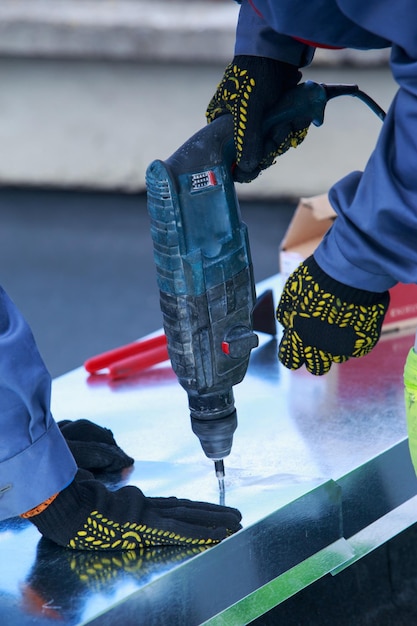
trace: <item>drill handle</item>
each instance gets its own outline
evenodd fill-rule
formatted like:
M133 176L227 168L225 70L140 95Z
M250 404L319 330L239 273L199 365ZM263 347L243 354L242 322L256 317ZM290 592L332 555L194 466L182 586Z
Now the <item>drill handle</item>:
M328 101L338 96L353 96L363 101L382 121L385 117L385 113L381 107L355 84L334 84L316 83L312 81L306 81L285 93L279 102L278 107L272 110L265 123L263 130L265 135L273 134L275 129L279 132L279 127L292 121L296 120L307 128L311 123L317 127L323 125L325 108Z
M316 126L322 126L324 119L325 106L329 100L339 96L349 95L357 97L363 101L382 119L385 114L378 104L363 92L354 84L330 84L318 83L308 80L285 93L276 107L272 109L263 125L263 133L265 137L280 133L280 129L295 120L307 128L311 123ZM172 155L166 162L175 177L190 171L190 167L196 171L219 165L224 165L229 174L236 159L236 152L233 139L233 120L231 114L225 114L216 119L210 124L202 128Z
M298 120L307 127L312 123L317 127L323 124L325 107L329 98L324 85L316 83L312 81L306 81L287 91L279 101L278 106L272 109L263 126L263 132L265 136L273 134L275 129L278 133L281 127L290 123L294 120Z
M231 114L225 114L215 119L212 123L201 129L165 161L175 179L191 170L197 171L223 165L230 175L231 169L236 160L236 151L233 138L233 119ZM279 131L282 126L289 123L296 118L306 121L306 127L312 123L318 126L323 123L325 107L329 98L325 85L310 81L306 81L287 92L280 100L278 106L272 109L263 125L263 132L265 136ZM334 97L335 88L344 86L335 86L330 97Z
M309 80L298 85L284 94L280 100L278 106L272 110L265 123L264 128L264 135L271 134L275 127L279 132L279 127L292 121L297 120L307 127L311 124L318 126L323 125L325 108L328 101L336 97L347 95L359 97L360 92L358 86L354 84L330 84L318 83Z

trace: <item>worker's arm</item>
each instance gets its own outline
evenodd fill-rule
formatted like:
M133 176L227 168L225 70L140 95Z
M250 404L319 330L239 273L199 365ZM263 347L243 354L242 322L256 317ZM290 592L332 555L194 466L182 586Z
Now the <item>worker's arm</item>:
M312 0L308 2L304 0L242 0L240 10L236 44L239 48L239 53L249 53L248 45L253 46L250 53L265 55L302 66L310 63L315 47L336 48L374 49L388 47L395 38L392 32L401 32L402 42L415 47L414 22L408 18L415 11L414 0L398 0L397 4L375 0L369 0L365 3L360 0ZM245 52L241 51L240 46L245 46Z
M50 396L51 380L38 351L30 329L17 308L4 291L0 288L0 427L1 431L0 444L0 519L16 516L64 488L72 481L77 469L74 459L61 433L50 412Z
M408 19L410 5L408 0L402 0L401 20L396 19L392 5L375 2L363 3L353 0L324 3L322 12L317 12L318 4L284 0L279 3L268 0L244 0L241 12L243 22L250 19L247 12L252 9L252 22L264 23L265 32L258 28L258 34L252 41L254 51L263 40L276 47L269 55L279 58L283 45L282 33L290 34L298 41L314 41L324 45L370 49L392 46L391 69L400 89L388 113L375 149L363 173L354 172L336 184L329 193L330 200L339 217L314 254L315 264L311 284L323 294L317 275L326 283L325 295L339 304L351 304L358 316L363 305L362 296L370 293L376 303L383 307L376 316L368 309L365 315L367 330L361 327L362 338L356 346L348 347L344 341L345 325L333 324L331 336L327 325L319 323L323 311L314 291L306 292L305 276L298 271L289 279L277 314L285 328L283 341L280 348L280 360L292 369L306 361L309 371L324 373L333 361L363 355L375 345L386 308L386 291L397 282L417 282L417 250L415 244L417 229L417 179L414 172L417 159L417 128L415 118L417 103L416 63L417 51L414 22ZM346 288L354 290L346 300L339 300L340 292L347 296ZM251 40L254 30L246 29L247 41Z
M389 109L375 148L363 172L354 172L335 184L329 193L329 199L338 216L333 226L315 253L316 261L329 275L354 287L376 291L384 291L398 282L417 283L417 178L416 174L417 156L417 122L415 113L417 109L417 59L412 59L399 46L393 46L391 64L393 75L400 87Z
M267 57L302 68L312 62L315 50L313 46L303 43L272 28L270 24L249 0L242 0L236 32L235 55L245 55Z
M417 50L415 22L407 18L412 8L411 0L400 0L401 8L388 3L372 1L365 3L355 0L343 0L321 3L322 11L316 2L305 3L301 0L242 0L235 49L241 54L264 54L268 57L300 65L303 58L308 62L308 47L303 48L300 41L315 41L317 45L372 49L392 46L391 67L394 78L400 89L389 110L376 146L364 172L353 172L334 185L329 195L330 201L339 217L314 255L319 266L331 277L352 287L381 293L398 282L417 282L417 248L414 241L417 228L417 179L414 172L417 161L417 125L414 117L417 104L417 81L416 76ZM289 37L281 33L291 33Z

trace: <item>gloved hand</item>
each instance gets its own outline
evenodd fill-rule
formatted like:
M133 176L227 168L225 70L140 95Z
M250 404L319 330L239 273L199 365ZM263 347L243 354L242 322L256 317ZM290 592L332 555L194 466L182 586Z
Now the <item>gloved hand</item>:
M74 420L76 421L64 420L57 423L73 455L78 467L98 474L102 472L117 472L125 468L130 466L134 463L134 459L128 456L117 444L114 438L111 430L97 425L86 419Z
M238 182L249 182L258 176L261 170L265 169L273 163L276 157L302 142L307 133L309 122L295 119L289 124L275 132L273 137L263 138L262 127L269 112L279 101L286 91L296 86L302 75L296 66L265 57L238 55L227 67L215 94L208 105L206 116L209 123L221 115L231 113L233 117L234 129L234 138L237 155L236 167L234 171L234 179Z
M36 526L43 536L62 546L78 550L132 550L147 547L180 545L195 546L214 545L240 528L241 515L238 510L218 505L175 498L148 498L135 486L127 486L113 492L108 489L90 473L80 469L73 482L46 505L46 509L44 504L22 515Z
M278 357L285 367L295 370L305 364L308 371L316 376L327 373L330 369L332 362L341 363L352 357L361 357L371 351L379 340L382 325L389 303L389 292L378 293L352 288L333 279L320 268L312 255L290 275L285 284L277 310L277 319L285 328L279 348Z

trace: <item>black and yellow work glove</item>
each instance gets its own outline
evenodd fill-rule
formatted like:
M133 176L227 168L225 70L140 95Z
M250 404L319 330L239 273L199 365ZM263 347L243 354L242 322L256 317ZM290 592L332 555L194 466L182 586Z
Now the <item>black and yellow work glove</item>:
M181 545L194 546L213 545L240 529L241 514L238 510L218 505L175 498L151 498L144 495L141 490L133 486L127 486L111 492L102 482L95 479L90 472L79 470L73 482L61 492L45 507L45 503L21 516L34 524L43 536L59 545L76 550L134 550L147 547Z
M70 449L79 468L88 470L96 475L106 472L119 472L124 469L133 465L134 459L129 456L118 446L110 429L99 426L88 420L84 419L80 419L75 421L65 420L58 422L58 426Z
M277 310L277 319L285 328L279 348L278 357L285 367L295 370L305 364L308 371L316 376L327 373L330 369L332 362L341 363L352 357L361 357L370 352L379 340L382 325L389 303L389 292L376 293L347 286L333 279L320 268L312 255L290 275L286 282Z
M293 65L265 57L238 55L227 67L215 94L208 105L206 116L209 123L225 113L232 113L234 128L234 138L237 156L234 178L237 182L249 182L257 177L260 171L272 165L276 157L284 153L291 147L295 147L302 142L307 133L309 122L295 119L274 131L274 136L263 137L262 127L270 112L287 90L296 86L301 78L300 70Z

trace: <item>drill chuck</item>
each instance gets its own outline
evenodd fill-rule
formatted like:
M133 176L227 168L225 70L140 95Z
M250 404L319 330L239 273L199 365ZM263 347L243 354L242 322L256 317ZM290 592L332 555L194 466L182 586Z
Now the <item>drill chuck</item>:
M232 446L233 438L234 433L237 427L237 415L235 407L232 389L227 392L210 395L198 395L188 394L192 430L199 440L203 450L207 457L214 460L222 459L230 454Z

